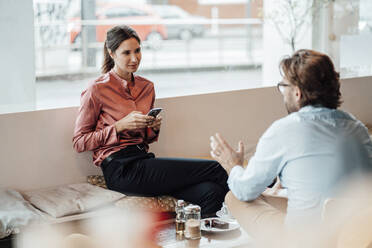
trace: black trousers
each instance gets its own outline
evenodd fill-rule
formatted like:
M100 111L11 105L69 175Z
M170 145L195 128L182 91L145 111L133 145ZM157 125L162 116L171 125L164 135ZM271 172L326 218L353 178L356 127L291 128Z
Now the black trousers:
M173 158L156 158L153 153L147 153L145 150L135 146L129 146L122 150L111 155L109 162L106 158L102 163L101 166L106 183L109 189L123 193L127 195L146 196L153 196L168 195L199 205L203 216L212 215L221 208L225 196L228 191L227 180L228 176L226 172L218 162L211 160L195 159Z

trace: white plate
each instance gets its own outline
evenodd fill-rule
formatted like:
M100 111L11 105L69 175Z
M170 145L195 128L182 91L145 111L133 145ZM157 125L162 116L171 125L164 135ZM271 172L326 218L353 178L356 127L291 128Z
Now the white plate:
M228 222L229 224L229 228L227 229L223 229L211 227L207 227L205 224L205 220L209 220L212 221L214 219L222 220L219 218L206 218L201 220L201 229L202 231L211 232L219 233L223 232L227 232L235 230L239 228L240 227L238 223L236 222Z
M220 210L216 212L216 216L217 216L222 220L229 222L236 222L236 219L231 216L232 215L227 215L222 212L222 210Z

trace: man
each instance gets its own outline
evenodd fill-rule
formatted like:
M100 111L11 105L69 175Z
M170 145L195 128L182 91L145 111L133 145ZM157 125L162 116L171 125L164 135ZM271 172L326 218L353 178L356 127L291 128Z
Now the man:
M217 134L211 137L211 154L225 169L229 175L228 183L230 190L225 200L232 214L249 234L259 239L278 238L284 235L283 230L288 227L294 229L304 226L319 223L323 204L325 199L334 195L345 178L349 178L372 167L372 143L365 126L349 114L337 109L341 103L339 75L335 70L332 62L327 55L311 50L299 50L290 57L283 59L279 65L284 79L276 85L282 96L289 115L273 123L259 140L255 153L249 162L247 167L243 168L243 156L244 150L243 143L239 142L238 150L234 151L221 135ZM261 193L279 176L281 186L288 191L288 198L272 197Z

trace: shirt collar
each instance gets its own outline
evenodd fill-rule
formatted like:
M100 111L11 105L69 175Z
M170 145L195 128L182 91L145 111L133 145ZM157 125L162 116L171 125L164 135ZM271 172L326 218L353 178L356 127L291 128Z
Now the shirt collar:
M325 108L320 104L315 104L317 105L307 105L303 107L298 111L301 112L310 112L318 110L319 111Z

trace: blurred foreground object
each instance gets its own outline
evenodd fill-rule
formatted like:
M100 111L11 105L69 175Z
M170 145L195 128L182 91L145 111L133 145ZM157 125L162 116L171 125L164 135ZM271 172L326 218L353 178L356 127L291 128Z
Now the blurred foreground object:
M128 248L145 247L159 247L156 243L156 238L157 229L154 222L155 218L152 214L138 211L127 211L115 208L110 208L100 213L99 216L79 222L67 223L51 225L39 225L31 226L22 232L18 239L17 248L48 248L52 247L59 248L101 248L106 247L115 248L124 247Z

